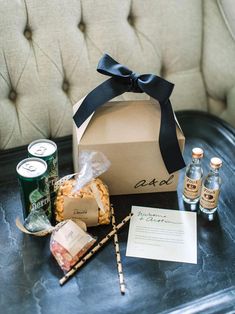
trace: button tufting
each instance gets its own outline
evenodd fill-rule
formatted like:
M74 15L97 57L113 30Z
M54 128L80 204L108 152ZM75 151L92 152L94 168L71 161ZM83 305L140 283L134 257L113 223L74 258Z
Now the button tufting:
M127 19L129 24L133 26L134 24L134 17L131 15L129 15Z
M32 38L32 31L30 29L26 28L24 32L24 36L29 40L33 39Z
M68 92L69 88L69 83L66 81L64 81L62 85L62 90L63 88L64 92Z
M85 24L82 22L80 22L78 26L81 32L85 32Z
M11 90L8 97L9 97L10 100L15 101L16 99L17 94L16 93L14 90Z

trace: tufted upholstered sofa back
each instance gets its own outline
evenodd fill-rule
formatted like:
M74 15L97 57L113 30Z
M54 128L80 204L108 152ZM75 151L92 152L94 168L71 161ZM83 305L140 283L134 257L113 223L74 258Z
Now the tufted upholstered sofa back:
M0 0L0 150L26 144L37 138L56 137L71 134L72 126L72 105L98 84L106 78L95 72L97 63L103 52L107 52L120 62L137 72L158 74L175 83L175 89L171 98L175 110L182 109L196 109L208 111L218 115L235 125L235 12L234 0L181 0L180 3L176 0L44 0ZM144 98L143 94L125 94L122 99Z

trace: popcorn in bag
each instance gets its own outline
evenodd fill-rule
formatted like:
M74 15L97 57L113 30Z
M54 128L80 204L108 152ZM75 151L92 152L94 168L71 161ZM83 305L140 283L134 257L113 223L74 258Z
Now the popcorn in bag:
M107 170L111 164L108 160L101 152L85 151L81 151L79 155L79 172L74 174L69 175L63 178L56 183L57 190L57 194L55 202L55 218L58 223L66 219L73 218L77 218L85 222L87 226L95 226L101 224L110 224L110 205L108 187L97 177Z

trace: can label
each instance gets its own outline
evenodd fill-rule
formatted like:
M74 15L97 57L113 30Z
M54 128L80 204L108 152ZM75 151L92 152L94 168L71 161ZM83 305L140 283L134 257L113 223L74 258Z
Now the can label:
M36 210L43 210L50 219L51 217L51 212L50 197L48 188L47 187L43 189L38 188L32 191L29 196L29 211ZM45 180L45 183L41 184L42 185L47 184L47 179L43 179Z
M186 195L184 196L190 199L194 199L198 197L199 197L200 193L201 185L202 181L201 177L199 180L195 180L190 178L186 176L185 175L184 186L184 190L183 194Z
M49 204L50 200L49 196L43 197L38 200L34 200L33 197L33 193L34 193L33 191L30 195L30 199L32 207L32 210L37 210L41 208L48 207L45 205Z
M204 208L209 209L213 209L217 206L218 202L219 194L220 190L219 189L215 190L206 188L203 184L201 195L200 201L200 205Z
M43 210L49 219L51 219L52 211L51 213L51 208L50 195L48 185L48 178L44 177L40 179L35 179L31 181L26 181L21 178L19 181L20 186L21 190L21 196L22 202L24 209L24 218L26 218L31 211L34 210Z
M50 195L48 183L47 165L45 161L38 158L27 158L19 163L17 166L18 179L20 187L22 203L24 212L24 217L25 219L32 210L42 210L45 212L49 219L51 219L51 208Z
M58 180L58 159L56 155L54 156L53 156L47 160L46 160L48 167L48 175L50 191L51 193L55 192L55 182L59 181Z

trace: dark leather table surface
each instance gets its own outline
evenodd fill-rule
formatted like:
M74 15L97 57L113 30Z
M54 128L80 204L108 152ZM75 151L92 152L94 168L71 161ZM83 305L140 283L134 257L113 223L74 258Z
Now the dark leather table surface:
M223 167L221 173L223 182L218 213L213 222L208 223L199 214L197 218L198 226L198 261L197 265L182 263L132 258L125 256L128 226L121 230L119 234L120 248L126 285L126 292L124 296L120 294L113 242L111 241L95 256L69 281L62 288L58 281L63 275L50 253L49 248L50 237L39 238L31 237L21 233L15 225L15 219L18 215L22 219L22 212L19 191L15 171L16 164L27 155L25 148L18 148L6 151L0 153L0 310L1 314L56 313L100 313L104 314L151 313L235 313L235 195L234 191L235 181L235 131L222 121L208 114L190 111L177 113L178 118L186 137L185 160L189 163L191 147L200 146L205 150L204 171L208 171L209 159L213 156L220 156L223 160ZM130 211L132 205L137 205L185 210L181 195L184 170L180 174L178 192L160 193L112 197L118 221ZM57 140L59 151L60 172L61 176L72 172L72 151L71 137ZM98 227L89 230L100 237L108 231L110 227Z

